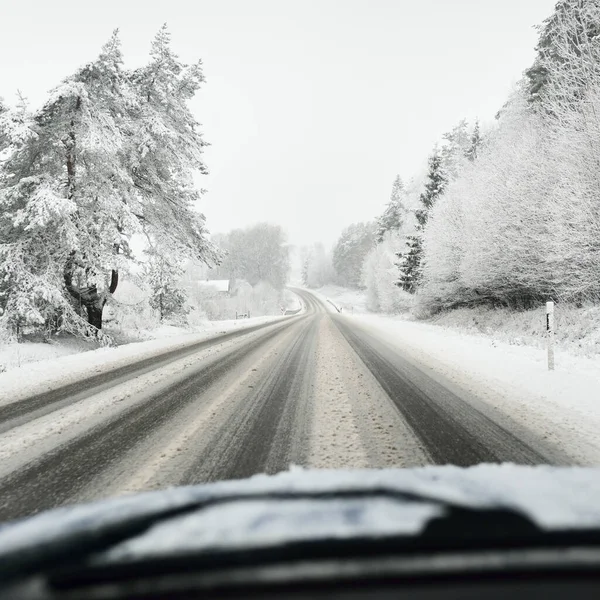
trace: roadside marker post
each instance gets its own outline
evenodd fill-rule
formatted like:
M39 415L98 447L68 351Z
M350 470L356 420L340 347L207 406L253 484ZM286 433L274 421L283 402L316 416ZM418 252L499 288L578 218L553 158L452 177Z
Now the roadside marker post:
M555 331L554 312L554 302L549 300L546 304L546 319L547 341L548 366L548 370L554 370L555 365L554 362L554 335Z

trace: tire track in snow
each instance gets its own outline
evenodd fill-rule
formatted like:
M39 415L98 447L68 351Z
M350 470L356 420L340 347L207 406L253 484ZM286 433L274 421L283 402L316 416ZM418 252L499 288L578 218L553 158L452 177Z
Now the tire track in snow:
M377 379L414 433L420 440L432 463L465 466L486 462L513 462L521 464L548 464L548 460L544 455L480 412L476 408L412 365L376 338L353 326L344 317L335 319L337 326L357 354Z
M162 368L175 361L186 357L199 351L235 338L272 326L274 323L262 323L251 327L231 332L206 339L183 348L179 348L104 372L74 383L6 405L0 406L0 433L4 432L81 400L100 393L131 379L145 374L151 371Z
M207 453L201 454L179 483L188 484L226 479L244 478L259 473L274 473L289 468L291 463L305 464L308 450L310 411L310 389L313 379L313 359L320 316L312 315L303 322L301 330L292 342L283 349L258 384L244 398L235 414L222 425L220 434L215 437L215 442Z
M200 370L192 370L184 380L180 379L169 388L156 395L150 394L145 402L136 405L120 414L118 419L111 419L72 441L55 449L29 464L19 471L0 479L0 520L8 520L67 503L103 472L121 461L122 457L137 444L142 442L156 429L162 426L180 410L197 400L198 396L226 374L231 371L251 352L256 351L275 337L281 335L298 320L291 320L235 348L226 355L218 357Z

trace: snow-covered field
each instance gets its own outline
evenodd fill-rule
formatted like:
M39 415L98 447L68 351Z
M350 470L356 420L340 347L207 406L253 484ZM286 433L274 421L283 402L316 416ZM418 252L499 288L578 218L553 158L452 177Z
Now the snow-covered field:
M387 343L404 351L407 358L434 376L439 375L514 420L520 423L558 447L580 464L600 464L600 365L597 361L556 350L556 371L548 372L546 355L543 349L513 345L481 336L474 336L427 323L406 321L400 317L387 317L379 315L354 315L348 317L361 326L373 331Z

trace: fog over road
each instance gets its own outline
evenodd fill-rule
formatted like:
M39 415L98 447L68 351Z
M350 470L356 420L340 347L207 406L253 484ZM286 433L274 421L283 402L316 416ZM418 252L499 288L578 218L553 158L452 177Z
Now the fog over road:
M138 491L279 472L293 465L322 468L403 467L448 463L464 466L483 462L556 463L556 456L530 433L408 357L347 316L334 314L315 296L304 290L295 290L307 308L302 314L216 337L39 396L0 407L0 522L52 507ZM35 444L22 442L35 433Z

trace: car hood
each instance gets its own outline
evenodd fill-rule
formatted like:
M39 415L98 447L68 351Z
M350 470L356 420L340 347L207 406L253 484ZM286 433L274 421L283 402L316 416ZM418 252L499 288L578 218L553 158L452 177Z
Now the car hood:
M336 471L295 469L272 476L261 475L245 480L213 483L119 497L94 503L60 508L0 526L0 560L19 554L49 552L83 538L92 538L102 532L141 519L150 524L112 547L109 552L113 558L137 558L190 549L196 551L216 548L261 546L313 539L417 534L448 505L469 508L505 508L524 514L543 530L600 528L600 469L579 467L521 466L505 465L480 465L468 468L446 466L403 469Z

